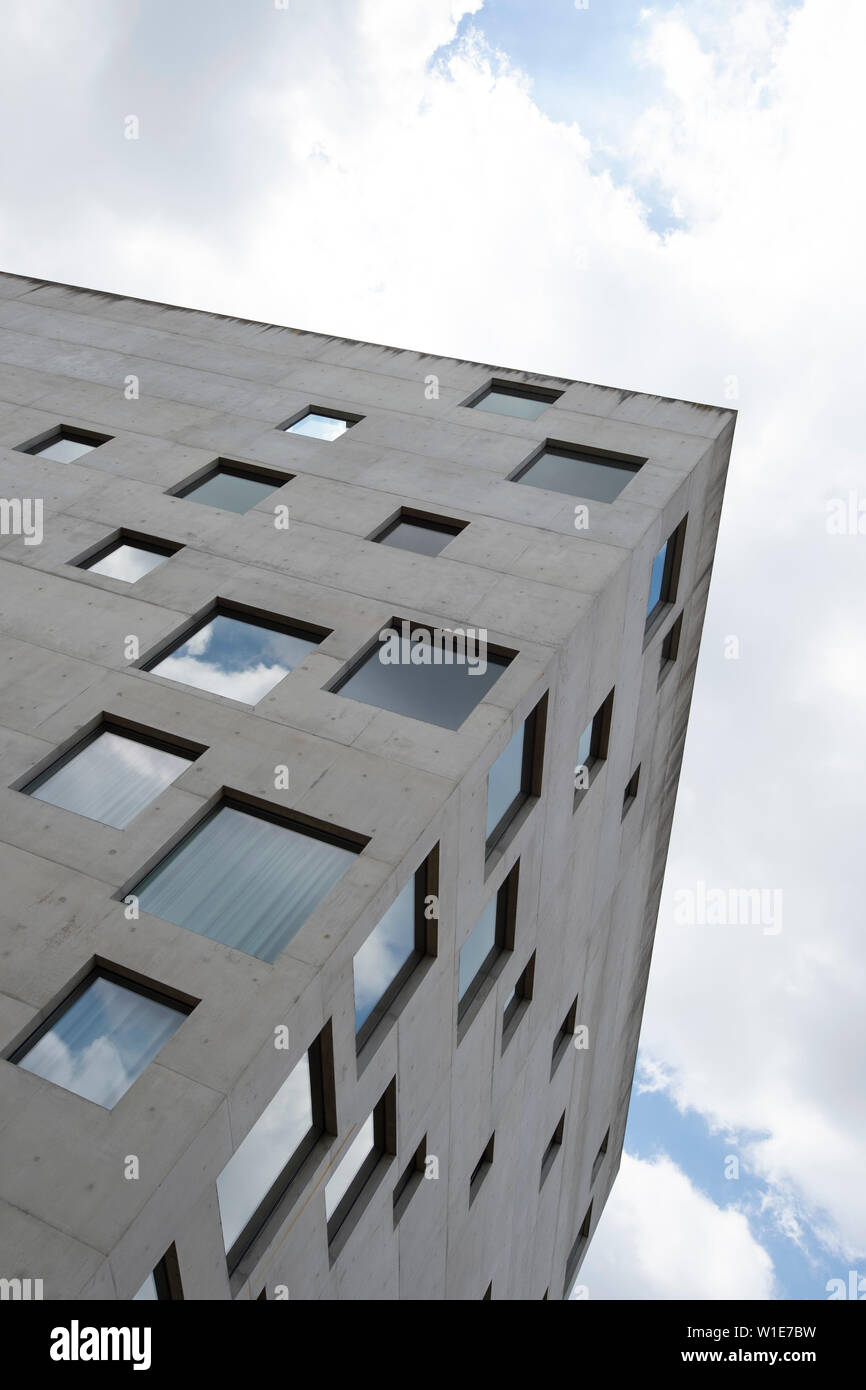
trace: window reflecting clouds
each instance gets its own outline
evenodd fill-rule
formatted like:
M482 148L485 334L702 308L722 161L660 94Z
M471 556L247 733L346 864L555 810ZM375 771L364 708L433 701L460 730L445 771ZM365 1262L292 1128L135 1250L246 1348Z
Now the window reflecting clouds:
M304 1055L231 1158L216 1181L226 1253L230 1250L312 1127L313 1121L309 1057Z
M355 1178L374 1150L374 1117L372 1112L365 1121L326 1185L325 1192L326 1220L330 1219Z
M407 884L355 956L353 964L356 1032L360 1029L402 968L416 950L415 919L415 878Z
M191 755L172 752L110 730L104 730L55 771L50 770L27 791L35 798L117 828L123 828L190 765Z
M85 563L80 567L95 573L133 583L163 563L170 556L165 552L121 541L99 559Z
M155 673L176 681L250 704L256 704L319 644L321 637L270 627L254 619L219 613L200 627L181 644L148 668Z
M98 973L59 1015L47 1032L15 1059L20 1067L107 1108L113 1107L183 1022L188 1010L150 997Z
M334 440L343 434L349 427L349 422L344 419L324 415L311 411L301 419L286 428L286 432L310 437L328 441Z
M496 944L497 897L493 897L460 950L458 978L458 999L462 1000Z

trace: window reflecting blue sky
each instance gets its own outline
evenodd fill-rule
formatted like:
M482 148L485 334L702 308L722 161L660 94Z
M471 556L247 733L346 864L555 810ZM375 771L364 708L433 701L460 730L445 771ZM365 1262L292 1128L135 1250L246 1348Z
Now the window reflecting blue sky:
M299 829L224 805L189 834L135 889L142 910L269 962L276 958L354 860L358 851L333 844Z
M512 737L506 747L491 767L488 774L487 795L487 811L485 833L487 839L522 790L522 771L525 733L524 723Z
M273 480L237 472L222 467L198 484L182 494L185 499L238 513L245 513L282 485Z
M256 704L318 645L320 638L271 629L253 619L220 613L207 621L181 644L148 669L161 676L250 704Z
M458 978L458 997L461 1001L496 943L496 922L497 900L495 895L484 911L460 950Z
M123 828L190 765L190 755L171 752L109 730L104 730L55 772L50 772L28 793L38 799L117 828Z
M545 449L528 470L516 482L590 500L612 503L633 477L636 470L626 467L609 464L598 458L576 452L572 456Z
M413 877L406 885L355 956L353 962L356 1031L362 1026L397 974L415 950L415 881Z
M666 542L654 558L652 565L650 580L650 586L647 607L647 617L661 600L665 561L669 542Z
M138 1291L133 1297L133 1301L153 1301L158 1300L159 1296L157 1290L154 1274L151 1272Z
M302 435L328 441L334 440L343 434L349 426L346 420L324 415L311 411L306 416L287 427L286 432Z
M374 1118L372 1112L364 1122L325 1187L325 1199L326 1219L330 1219L354 1179L374 1148Z
M313 1125L309 1061L306 1052L231 1158L217 1180L217 1187L225 1250L229 1251Z
M383 645L379 643L337 692L341 695L450 729L458 729L474 708L492 687L512 659L486 654L486 670L477 669L477 674L470 674L470 663L452 664L412 663L412 650L420 644L398 636L400 662L382 662ZM469 655L473 655L475 648L470 644Z
M18 1062L21 1067L107 1108L113 1107L183 1022L186 1012L98 975Z
M94 561L85 563L81 567L95 573L133 583L163 563L169 558L167 554L126 542L120 541L106 554Z
M593 720L586 727L582 733L579 740L577 754L577 766L581 766L588 767L591 753Z

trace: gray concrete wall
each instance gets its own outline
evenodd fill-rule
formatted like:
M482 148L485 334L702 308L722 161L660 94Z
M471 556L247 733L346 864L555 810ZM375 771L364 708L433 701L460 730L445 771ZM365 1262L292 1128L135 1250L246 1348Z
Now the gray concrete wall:
M481 1299L563 1297L566 1260L591 1199L595 1226L618 1168L657 908L734 420L732 412L4 276L0 280L0 497L44 498L44 543L1 535L2 641L0 648L0 1058L21 1042L98 956L202 1000L191 1016L111 1112L0 1060L0 1275L43 1278L46 1298L130 1298L173 1241L187 1299L247 1298L286 1284L292 1299ZM128 922L117 899L225 786L370 837L367 848L272 966L147 914ZM226 1272L215 1179L327 1019L333 1023L338 1135L323 1137L231 1280ZM323 689L395 614L429 625L471 625L519 655L457 732L355 702ZM254 708L167 681L126 661L122 641L134 632L146 654L219 596L332 629L326 641ZM13 787L104 712L207 745L207 752L122 832L28 797ZM440 847L439 949L356 1060L351 959L393 899L437 842ZM378 1175L337 1261L328 1260L323 1189L330 1169L393 1077L397 1078L398 1153ZM615 504L591 503L589 531L574 530L575 499L508 481L508 475L547 437L648 459ZM545 692L549 695L542 792L485 867L486 771ZM518 857L520 866L515 945L458 1045L457 955L471 927ZM167 493L218 456L284 468L295 478L244 516L211 509ZM69 565L121 526L160 537L184 548L133 587ZM471 522L437 558L410 554L366 539L403 505ZM652 557L687 512L689 516L677 602L644 647L644 617ZM562 396L534 423L470 410L461 403L494 377L561 389ZM575 812L572 791L578 737L612 686L616 688L609 757ZM60 423L114 436L77 464L51 463L15 447ZM308 405L360 413L364 418L333 444L283 433L274 427ZM441 1176L422 1183L394 1229L392 1187L425 1132ZM534 950L534 997L503 1052L502 1004ZM551 1077L552 1043L576 993L592 1046L567 1052ZM680 611L685 616L678 660L659 688L659 648ZM494 1163L470 1210L468 1177L495 1130ZM541 1156L564 1110L564 1143L539 1193ZM621 820L623 789L640 761L638 800ZM591 1164L609 1126L610 1149L594 1184ZM273 527L274 503L291 506L290 532ZM274 1050L273 1028L288 1023L290 1051ZM290 790L274 791L275 765L290 766ZM123 1180L126 1155L140 1156L141 1178ZM140 378L140 400L124 399L129 374ZM438 400L424 393L429 375L438 377Z

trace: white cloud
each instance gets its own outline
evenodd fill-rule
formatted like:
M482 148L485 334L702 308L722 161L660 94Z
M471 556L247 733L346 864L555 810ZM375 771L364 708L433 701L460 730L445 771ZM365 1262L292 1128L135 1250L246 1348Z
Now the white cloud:
M578 1284L587 1287L589 1300L612 1299L731 1299L764 1300L774 1297L773 1263L768 1253L752 1236L746 1216L733 1208L720 1208L693 1185L686 1174L666 1155L645 1161L623 1153L621 1169L578 1277Z

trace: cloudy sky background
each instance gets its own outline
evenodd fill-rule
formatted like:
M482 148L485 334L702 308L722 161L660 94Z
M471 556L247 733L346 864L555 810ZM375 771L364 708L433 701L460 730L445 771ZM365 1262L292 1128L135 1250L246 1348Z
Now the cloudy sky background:
M865 592L866 535L827 533L827 502L866 495L862 456L864 325L862 130L866 7L861 0L686 0L643 5L627 0L408 0L75 0L6 0L0 69L0 115L5 131L0 261L10 271L305 328L722 405L740 411L644 1023L640 1064L622 1170L580 1278L594 1298L824 1298L827 1279L866 1272L863 901ZM783 890L783 929L675 925L674 893L697 885ZM139 117L140 139L124 139L126 116ZM724 1177L729 1155L740 1159L739 1179Z

